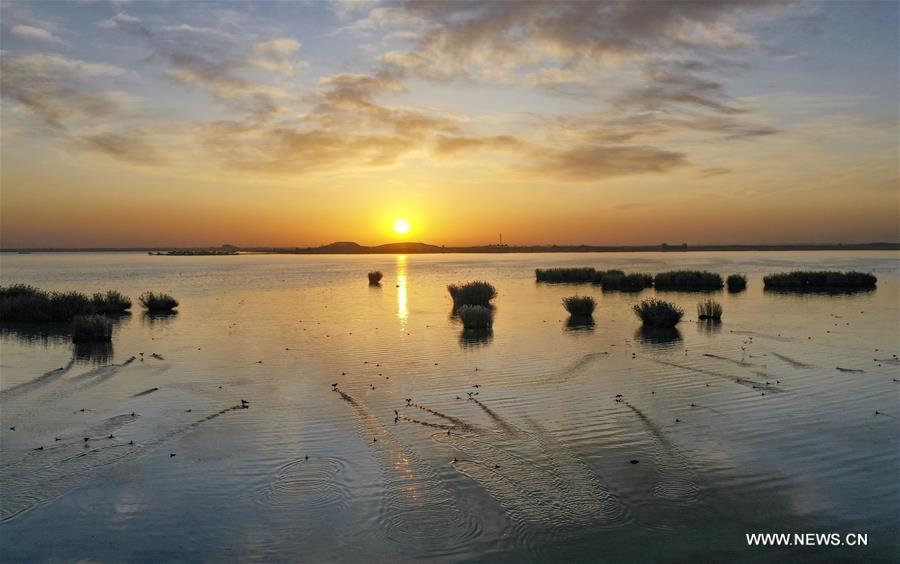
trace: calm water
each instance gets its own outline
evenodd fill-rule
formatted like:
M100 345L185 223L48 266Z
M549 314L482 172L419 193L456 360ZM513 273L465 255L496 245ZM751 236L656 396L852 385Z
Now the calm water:
M2 255L2 284L23 282L54 290L169 291L182 302L177 315L154 319L136 311L117 323L111 348L74 349L64 333L46 328L5 328L1 340L0 551L3 560L404 561L434 558L449 561L756 561L784 556L824 562L846 559L893 561L898 555L900 402L898 254L890 253L793 252L545 255L151 257L144 254L56 254ZM749 275L748 292L714 294L726 311L720 326L694 322L698 293L664 293L688 312L676 332L644 335L629 308L641 295L604 293L591 286L536 285L533 268L568 264L651 272L686 267ZM877 291L849 296L796 296L763 293L762 274L797 268L855 269L874 272L880 280ZM451 315L446 283L487 279L499 288L493 334L466 337ZM866 548L747 548L745 532L867 532ZM570 327L559 299L575 293L595 295L599 304L593 327ZM368 288L365 272L378 269L386 273L381 288Z

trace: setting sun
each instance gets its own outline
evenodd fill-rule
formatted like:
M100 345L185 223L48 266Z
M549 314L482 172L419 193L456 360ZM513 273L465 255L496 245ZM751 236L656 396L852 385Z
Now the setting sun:
M410 225L408 221L404 219L397 219L393 225L393 229L395 233L400 234L404 234L408 233L410 229Z

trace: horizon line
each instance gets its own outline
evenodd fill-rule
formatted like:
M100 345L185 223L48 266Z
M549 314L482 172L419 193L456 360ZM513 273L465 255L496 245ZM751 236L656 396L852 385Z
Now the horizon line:
M889 242L881 241L858 243L725 243L703 244L677 243L643 244L533 244L515 245L490 243L475 245L437 245L415 241L396 242L373 245L364 245L351 241L337 241L317 246L277 245L244 245L154 246L112 247L97 246L73 247L0 247L0 253L33 252L139 252L162 251L228 251L282 254L301 254L305 251L311 253L318 251L324 254L369 254L374 250L404 246L419 246L430 250L417 251L421 254L477 252L483 250L494 252L532 252L536 249L544 249L550 252L576 252L580 250L587 252L618 251L666 251L739 250L743 251L766 250L900 250L900 242ZM326 249L335 248L339 249L344 246L345 250L329 253ZM350 245L358 248L360 252L346 250Z

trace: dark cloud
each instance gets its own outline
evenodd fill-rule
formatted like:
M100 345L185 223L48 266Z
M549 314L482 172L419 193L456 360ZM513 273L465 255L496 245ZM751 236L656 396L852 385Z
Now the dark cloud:
M543 149L533 151L533 162L519 167L531 174L553 179L581 182L593 182L618 177L649 173L660 173L689 164L685 154L646 146L588 146L561 150Z

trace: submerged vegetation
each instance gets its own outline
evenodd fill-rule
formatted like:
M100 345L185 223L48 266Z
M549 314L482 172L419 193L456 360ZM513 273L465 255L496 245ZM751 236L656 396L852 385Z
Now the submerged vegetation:
M795 291L841 291L874 289L878 280L873 274L853 271L842 272L836 271L795 271L786 273L768 274L763 280L765 289L770 290Z
M0 321L9 322L70 322L77 316L100 314L124 314L132 305L131 300L119 292L110 290L105 293L97 293L90 297L78 292L48 292L29 285L19 284L0 288Z
M612 291L637 292L653 286L653 276L648 273L632 273L626 274L621 271L605 271L599 279L595 276L594 284L599 283L604 291Z
M681 319L684 313L682 309L675 304L651 298L634 305L633 310L642 321L645 326L658 328L667 327L674 327Z
M540 282L557 283L583 283L592 282L596 271L593 267L578 267L576 268L562 268L540 269L535 269L536 281Z
M672 271L655 274L654 284L657 290L674 290L703 291L714 290L722 288L724 284L722 278L719 274L706 271L694 271L683 270L679 271Z
M479 305L463 305L458 309L457 313L463 324L464 329L468 330L477 329L487 329L492 328L494 311L491 308Z
M576 296L563 297L562 303L565 308L573 318L591 318L596 307L596 302L592 296Z
M72 341L76 343L103 342L111 340L112 334L112 323L104 315L87 315L74 317L71 328L72 334Z
M487 308L491 308L491 301L497 296L497 291L493 285L485 281L474 281L462 285L452 284L447 286L448 291L453 301L453 306L456 310L462 306L482 306Z
M746 289L747 282L747 278L742 274L730 274L726 280L727 288L729 292L740 292Z
M702 302L698 303L697 309L698 313L698 318L701 320L720 320L723 312L722 307L719 303L712 300L707 300Z
M143 307L152 312L171 311L179 305L178 301L168 294L162 293L146 292L141 295L139 299Z
M379 271L368 272L368 281L371 286L379 285L384 275Z

